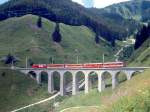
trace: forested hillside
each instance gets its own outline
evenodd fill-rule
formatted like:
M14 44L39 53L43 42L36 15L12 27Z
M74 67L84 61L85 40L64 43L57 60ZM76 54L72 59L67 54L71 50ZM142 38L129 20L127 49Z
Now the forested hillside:
M113 43L117 39L123 40L124 39L129 35L133 33L136 29L140 27L140 24L134 20L129 20L123 19L119 17L120 19L116 25L115 18L111 16L108 16L108 13L104 14L99 16L97 12L96 13L92 11L90 10L92 9L87 9L80 5L71 1L71 0L24 0L10 0L10 1L0 6L0 20L4 20L8 18L18 16L22 16L28 14L32 14L41 16L46 18L52 21L57 22L64 23L70 25L83 25L88 27L91 29L100 36L104 37L104 38ZM124 27L121 26L123 25Z
M125 19L130 19L130 20L134 19L133 20L146 22L149 21L150 17L149 12L150 14L150 1L148 0L132 0L130 1L124 2L117 4L112 5L107 7L103 9L101 9L99 10L99 14L108 14L108 16L111 15L117 15Z
M136 35L136 40L134 48L137 49L141 47L145 41L147 41L150 37L150 23L146 26L142 26L144 27L140 30L139 31Z
M150 66L150 36L135 52L134 51L128 62L129 64L130 62L130 66Z

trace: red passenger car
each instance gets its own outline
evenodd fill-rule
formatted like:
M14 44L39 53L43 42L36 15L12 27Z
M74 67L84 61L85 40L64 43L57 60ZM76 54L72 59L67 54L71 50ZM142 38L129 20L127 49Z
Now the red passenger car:
M34 64L33 63L32 68L47 68L47 64Z
M125 63L123 62L109 62L105 63L92 63L78 64L33 64L32 68L68 68L72 69L83 68L114 68L125 67Z

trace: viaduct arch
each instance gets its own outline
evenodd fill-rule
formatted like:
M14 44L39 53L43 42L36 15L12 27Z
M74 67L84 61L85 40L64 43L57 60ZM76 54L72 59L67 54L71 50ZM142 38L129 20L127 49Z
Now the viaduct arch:
M118 68L114 69L110 68L104 69L53 69L55 70L49 69L36 69L28 68L30 69L24 68L18 68L19 71L24 73L27 74L30 72L34 72L36 75L36 79L38 84L42 83L41 82L41 72L45 71L48 75L48 91L49 93L53 93L55 89L54 78L55 73L57 73L60 78L59 83L60 96L64 96L69 89L66 88L70 88L72 92L72 95L76 95L78 92L80 87L79 87L81 83L79 84L80 80L83 83L85 83L81 85L84 86L84 90L85 94L89 92L90 88L89 83L90 85L90 77L91 73L92 73L96 74L97 78L97 88L99 92L103 91L106 87L105 77L105 73L108 73L111 80L110 81L110 85L112 85L112 89L114 89L118 84L117 76L120 72L124 73L125 76L127 80L130 80L134 75L134 73L140 72L140 73L144 71L147 68ZM71 76L71 82L69 82L70 87L67 87L66 84L66 79L65 74L66 76L68 72ZM81 78L79 75L82 74L81 76L82 76L82 80L79 78Z

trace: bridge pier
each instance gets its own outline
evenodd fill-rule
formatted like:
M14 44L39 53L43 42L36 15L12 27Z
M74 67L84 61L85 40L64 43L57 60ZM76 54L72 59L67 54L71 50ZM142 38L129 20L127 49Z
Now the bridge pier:
M65 84L64 73L62 72L60 72L60 95L63 96L66 94Z
M117 77L116 78L117 73L116 72L112 72L112 89L115 89L118 84Z
M98 91L101 92L102 92L102 84L103 86L102 81L102 74L98 74Z
M105 89L105 81L104 81L102 76L103 72L100 72L98 75L98 91L101 92Z
M78 82L77 77L75 72L72 73L73 78L72 87L72 95L76 95L78 91Z
M41 84L41 73L40 72L36 72L36 80L38 84Z
M52 72L48 72L48 91L49 93L53 93L54 91L54 86L53 73Z
M127 76L127 80L131 80L132 76L132 74L136 71L125 71L125 72Z
M85 93L86 95L89 91L89 78L88 74L85 74Z

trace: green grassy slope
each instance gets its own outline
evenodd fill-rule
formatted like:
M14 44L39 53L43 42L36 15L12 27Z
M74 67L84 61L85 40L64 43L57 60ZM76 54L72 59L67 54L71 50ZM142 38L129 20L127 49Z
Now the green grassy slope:
M64 100L61 104L59 108L60 110L66 108L70 107L91 106L99 106L99 108L95 107L91 108L84 107L78 108L77 109L71 108L63 112L88 112L86 111L93 112L149 112L150 98L150 89L149 85L150 81L150 70L146 70L145 72L136 76L129 81L127 81L124 83L120 85L115 90L111 91L112 90L101 92L103 93L99 93L95 91L90 91L92 92L86 95L80 94L76 96L73 96Z
M21 58L21 62L18 64L25 65L25 57L27 57L31 59L36 63L50 63L49 60L50 57L54 57L55 62L58 63L63 63L64 61L68 63L74 63L76 62L76 58L77 52L76 54L75 49L78 49L79 53L78 52L79 58L79 62L87 62L97 60L101 60L102 53L107 53L106 60L111 60L113 59L109 56L112 56L113 51L110 45L103 41L101 41L101 44L97 45L94 41L95 35L92 31L87 28L83 26L71 26L63 24L60 24L60 28L62 36L62 42L59 44L53 42L52 39L51 35L54 30L55 26L55 24L45 19L43 19L43 28L41 29L37 28L36 24L37 18L36 16L29 15L18 18L14 18L3 21L0 22L0 57L2 57L10 53L20 58Z
M18 57L22 60L15 66L25 66L25 58L27 57L31 59L36 63L50 63L49 58L53 56L55 63L76 63L76 56L75 49L78 49L79 53L78 52L79 58L79 62L88 62L96 60L101 60L102 53L107 54L106 59L110 61L113 60L112 55L114 51L108 43L101 39L101 42L98 46L94 41L95 35L92 31L87 28L83 26L71 26L63 24L60 24L60 28L62 36L62 42L59 44L53 42L51 36L56 24L45 19L43 19L43 28L41 29L37 28L36 23L38 16L29 15L21 17L8 19L0 22L0 58L7 55L9 53L13 54L13 55ZM4 112L8 111L25 106L29 104L34 103L42 99L50 96L47 91L47 87L45 84L41 87L37 85L35 81L28 77L20 73L8 70L0 70L0 111ZM49 107L47 111L49 111L51 106L52 106L50 102L44 106L43 104L40 108L33 109L32 112L35 110L37 112L37 109L43 111L42 107L43 108ZM6 66L1 61L0 66ZM5 75L3 76L4 71Z
M117 88L114 91L108 90L105 91L100 94L95 90L92 90L88 95L80 94L81 95L71 97L64 100L59 108L60 110L66 108L70 107L87 106L100 106L100 108L91 107L71 108L65 111L66 112L88 112L86 111L93 112L126 112L124 111L131 112L149 112L150 98L150 89L148 85L150 82L150 78L149 73L150 75L150 70L148 70L146 71L138 76L137 76L130 81L128 81L122 84ZM139 49L135 51L129 60L130 66L150 66L150 44L150 39L148 39ZM142 106L141 104L142 102Z
M0 112L5 112L12 111L14 109L21 108L19 107L25 106L29 104L34 103L43 99L50 97L50 94L48 94L47 89L46 83L41 86L37 85L36 81L35 81L29 77L24 75L19 72L17 72L9 70L0 70Z
M149 39L144 42L146 43L143 43L143 44L140 48L135 51L129 60L129 62L130 64L128 65L133 66L150 66L150 37Z

